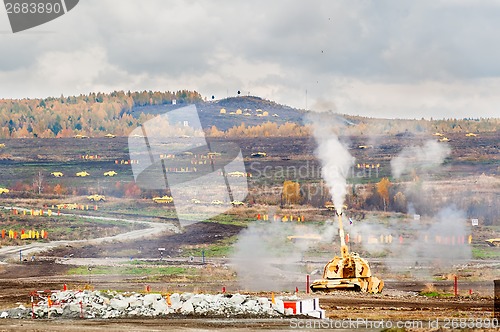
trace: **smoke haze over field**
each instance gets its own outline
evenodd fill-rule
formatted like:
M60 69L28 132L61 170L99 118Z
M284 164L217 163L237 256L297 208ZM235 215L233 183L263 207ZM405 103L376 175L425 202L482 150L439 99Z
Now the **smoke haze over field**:
M389 254L386 262L391 270L395 272L405 272L409 268L434 266L440 268L448 268L455 264L467 262L472 256L471 247L467 242L470 231L464 211L459 210L453 204L440 209L436 216L419 220L412 220L402 225L403 221L394 221L386 225L369 221L358 224L350 231L353 238L359 234L363 236L362 248L372 254L378 255L385 251ZM387 235L392 234L392 244L385 244L379 241L367 241L370 234L376 240L381 235ZM411 234L412 238L406 237L401 244L398 240L398 236L402 233ZM429 274L428 269L417 270L416 274Z
M327 223L323 226L291 224L293 223L269 222L253 223L240 233L234 248L234 252L230 258L230 264L237 273L238 280L241 288L249 291L280 290L286 290L291 291L291 285L297 285L297 281L303 281L304 273L299 264L304 254L311 246L320 243L333 243L337 228L331 223ZM308 236L315 236L319 239L301 240L294 243L286 238L291 235Z
M410 173L412 171L418 171L416 173L432 171L444 162L445 158L451 154L451 150L447 144L437 142L433 140L429 140L422 146L407 147L396 157L391 160L391 165L392 173L395 178L399 178L403 175Z

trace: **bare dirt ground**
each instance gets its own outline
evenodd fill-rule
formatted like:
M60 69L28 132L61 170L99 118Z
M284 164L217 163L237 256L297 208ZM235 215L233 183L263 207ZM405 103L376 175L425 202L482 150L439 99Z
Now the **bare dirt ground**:
M243 292L234 276L227 269L227 262L223 259L208 258L205 265L180 255L179 250L185 247L212 244L236 235L242 230L241 226L213 223L188 226L182 235L173 234L160 222L157 229L138 230L141 235L133 239L122 237L91 243L64 243L37 258L34 262L12 263L0 264L0 309L29 304L29 293L35 290L62 289L64 283L74 289L92 288L142 292L147 284L156 292L220 292L223 285L230 293ZM491 318L493 307L493 278L498 278L498 267L487 269L474 262L469 270L484 272L460 281L460 297L428 297L417 294L430 284L441 293L449 293L453 286L452 280L420 280L409 277L397 279L390 275L382 275L387 280L384 293L376 295L340 292L329 294L306 295L302 284L299 296L319 296L321 306L332 320L365 318L375 320L385 319L395 321L401 320L458 319L470 318L479 319ZM70 139L56 141L69 147L56 158L53 153L55 140L12 140L0 165L0 175L8 180L5 185L13 185L18 178L31 180L35 171L41 170L47 173L58 169L69 175L61 180L46 179L53 184L59 181L68 188L92 187L99 178L100 186L112 188L117 180L132 180L131 168L114 162L118 159L127 159L125 137L114 140L92 139L84 141ZM177 317L161 319L78 320L0 320L0 331L104 331L131 331L178 330L182 331L263 329L270 330L288 330L291 326L290 319L223 319ZM485 133L477 138L465 138L463 134L451 134L452 158L439 178L450 180L450 189L458 177L487 175L494 176L499 172L498 133ZM248 165L261 170L268 166L299 166L309 162L308 167L318 166L313 156L315 143L309 138L258 138L238 140ZM157 280L137 275L67 275L68 271L78 266L95 265L99 262L105 265L124 265L123 261L113 261L107 257L143 259L158 258L158 247L165 247L165 265L192 269L197 272L191 276L179 275L167 275ZM390 174L389 160L405 145L415 144L416 137L380 137L384 143L368 149L357 149L360 144L371 144L364 137L351 138L350 145L357 160L370 163L381 162L380 177ZM120 174L114 179L100 179L101 172L115 168ZM268 157L256 160L250 158L250 153L262 150L268 152ZM74 172L88 169L92 175L82 180L75 177ZM99 154L101 159L93 161L80 159L85 154ZM9 255L14 256L19 248L10 248ZM477 239L483 241L487 234L481 234ZM263 292L259 295L271 296L270 292ZM376 261L372 266L377 268L381 265ZM467 293L469 289L473 290L472 296ZM291 295L284 292L275 295ZM325 262L316 262L320 267ZM38 152L34 156L34 145Z
M193 262L184 257L172 258L165 261L166 265L198 268L202 275L207 274L208 278L199 279L174 276L165 276L160 280L152 281L133 275L66 275L67 271L79 264L86 265L88 261L100 261L106 265L125 264L127 259L106 260L95 251L99 246L94 246L83 252L89 254L89 258L71 258L62 264L61 259L47 258L38 261L15 264L5 264L0 266L0 309L22 305L29 306L29 293L34 290L53 290L62 289L64 283L73 289L91 288L104 290L109 289L142 292L148 284L154 292L195 292L218 293L224 285L231 294L237 292L272 297L270 292L249 293L240 289L238 283L232 278L215 280L210 278L216 275L213 272L223 268L227 261L219 258L209 258L203 266L199 261ZM306 294L302 285L298 296L303 297L319 297L321 307L326 310L327 317L334 321L357 320L361 318L372 321L418 321L425 325L430 321L438 319L443 324L455 319L491 319L493 310L492 281L460 281L460 297L426 297L417 294L427 286L428 282L408 279L403 281L387 280L384 292L376 295L341 291L327 294L322 293ZM0 320L0 331L75 331L79 330L94 331L161 331L173 329L183 331L218 330L289 330L296 322L289 318L281 319L233 319L182 317L169 317L162 319L131 319L62 321L58 320ZM211 232L200 234L200 230L193 226L188 232L189 243L217 241L222 237L212 235L226 232L225 236L229 236L235 231L225 225L214 224ZM449 292L453 286L453 280L433 281L435 290ZM62 254L75 253L74 248L66 248L51 252ZM283 295L288 296L293 294L275 292L276 296ZM473 295L468 295L467 289L474 289ZM170 235L174 240L177 235ZM365 329L370 331L381 329ZM171 242L172 248L177 247ZM424 327L421 331L429 330Z
M215 243L214 242L236 235L241 231L242 227L228 224L208 223L200 223L187 226L182 234L175 234L165 233L153 238L143 238L132 241L109 243L102 245L83 244L83 246L61 247L56 248L47 253L48 256L61 257L65 256L98 258L113 257L124 257L145 258L158 257L158 247L165 248L164 252L164 256L177 256L180 248L186 245Z

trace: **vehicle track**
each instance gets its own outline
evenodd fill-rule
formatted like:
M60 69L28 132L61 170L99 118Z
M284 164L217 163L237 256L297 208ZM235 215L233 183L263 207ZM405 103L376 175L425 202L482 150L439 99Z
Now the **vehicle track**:
M150 226L147 228L141 229L110 236L92 239L74 240L62 240L47 242L33 242L29 244L18 246L5 246L0 249L0 261L5 262L9 260L15 260L19 258L19 252L22 251L23 255L32 255L39 252L48 250L59 246L63 246L75 244L97 244L109 241L126 241L156 235L162 232L169 231L177 233L180 231L178 227L172 223L161 223L149 221L99 216L85 215L70 213L60 213L64 216L70 216L89 219L109 221L121 221L131 223L136 223ZM2 206L3 209L17 209L18 211L29 210L21 207L10 207Z

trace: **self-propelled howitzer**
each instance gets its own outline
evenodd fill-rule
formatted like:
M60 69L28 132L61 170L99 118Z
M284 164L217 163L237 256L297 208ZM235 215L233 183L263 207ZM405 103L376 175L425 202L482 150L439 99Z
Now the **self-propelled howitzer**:
M310 287L313 292L318 291L349 290L359 291L373 293L381 293L384 286L384 282L376 277L371 275L371 270L367 261L354 252L350 252L346 243L345 238L342 221L342 213L336 213L339 225L339 232L341 243L341 256L336 256L325 265L322 279L314 280Z

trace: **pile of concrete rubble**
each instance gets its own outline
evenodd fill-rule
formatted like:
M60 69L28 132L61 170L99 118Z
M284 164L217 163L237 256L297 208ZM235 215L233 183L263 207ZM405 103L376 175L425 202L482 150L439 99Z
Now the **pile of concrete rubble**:
M278 297L273 301L265 297L259 297L237 294L210 294L176 293L164 296L156 293L141 294L137 293L125 293L93 291L76 291L68 290L53 293L45 298L38 298L33 302L33 306L28 308L21 305L17 308L4 311L0 313L0 318L50 318L54 317L69 318L100 318L137 317L154 317L174 314L219 317L274 317L293 314L292 309L285 309L283 299Z

